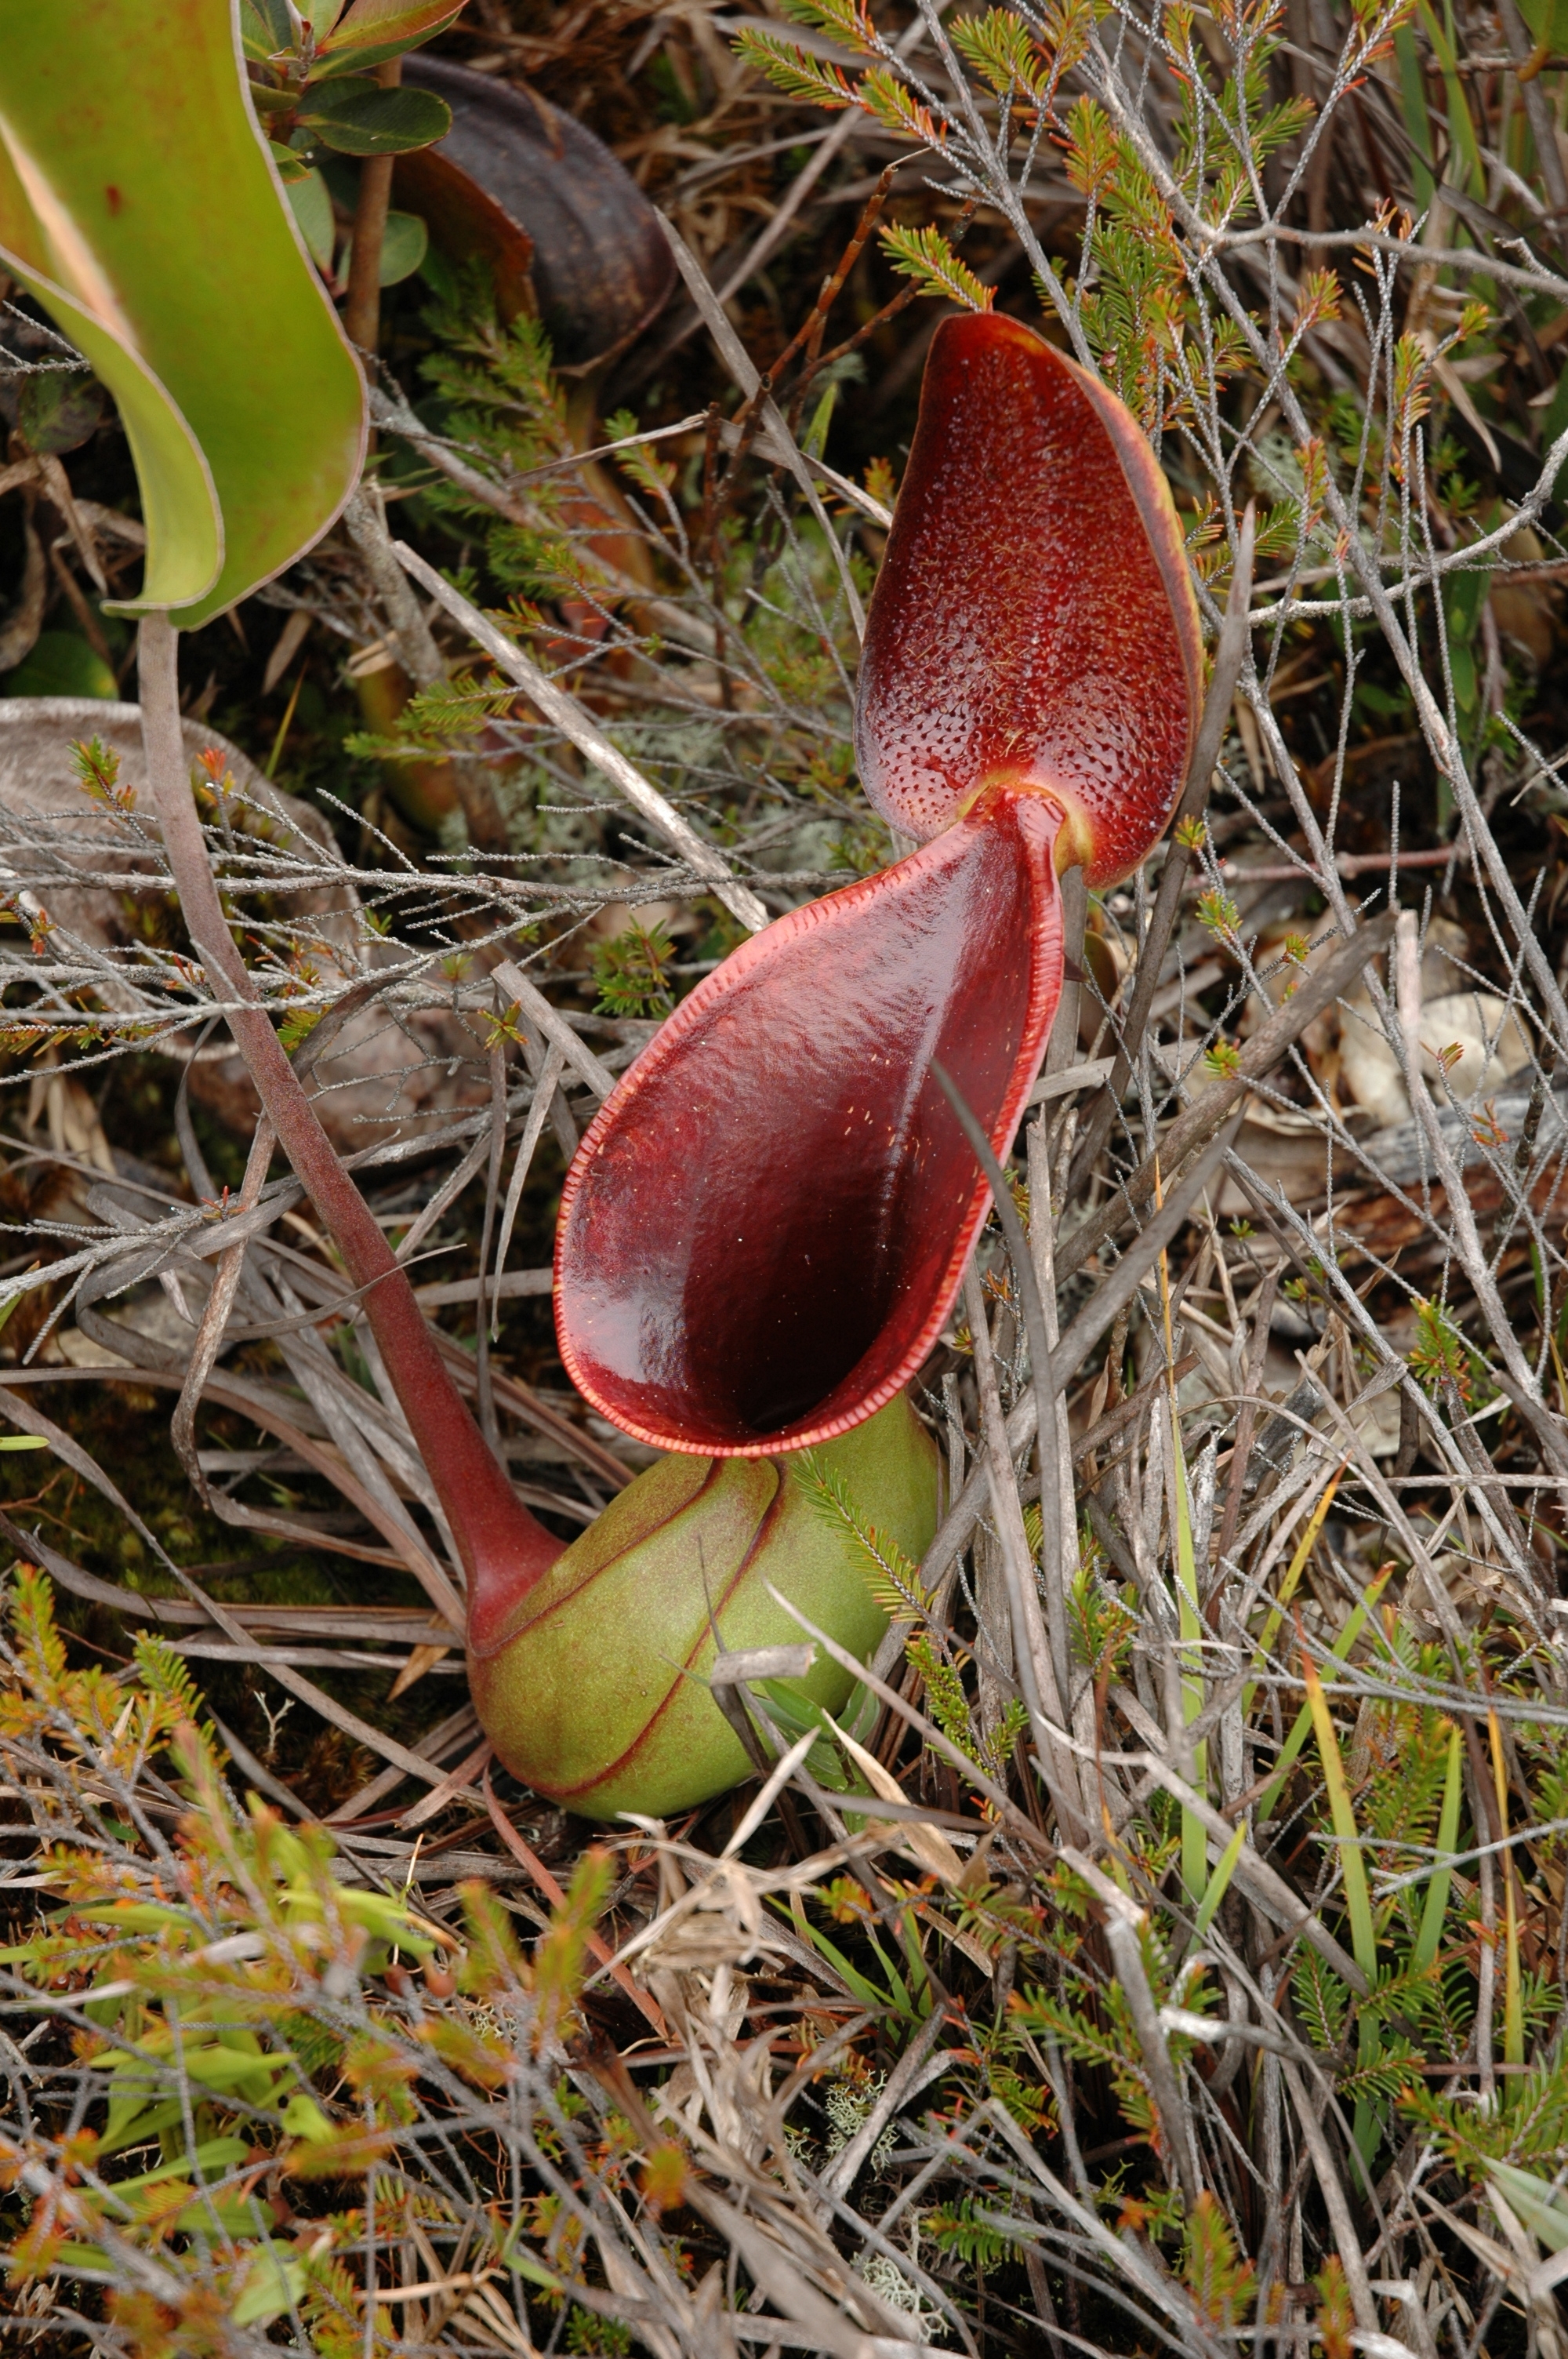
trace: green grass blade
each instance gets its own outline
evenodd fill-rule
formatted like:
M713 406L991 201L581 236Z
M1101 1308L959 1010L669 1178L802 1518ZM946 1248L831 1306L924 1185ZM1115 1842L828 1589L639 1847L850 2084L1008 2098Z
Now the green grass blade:
M1247 1829L1244 1821L1237 1830L1216 1865L1195 1920L1194 1945L1201 1943L1227 1888L1246 1839Z
M1425 160L1433 158L1434 147L1426 101L1422 62L1413 34L1407 24L1394 34L1394 46L1405 125L1416 151L1411 162L1411 183L1418 208L1423 211L1431 204L1434 190L1433 177Z
M1330 1480L1311 1516L1287 1569L1277 1601L1267 1620L1253 1658L1253 1670L1260 1669L1268 1659L1297 1586L1325 1521L1345 1469L1343 1462ZM1257 1691L1255 1683L1245 1690L1242 1698L1243 1718L1250 1712Z
M1370 1982L1377 1974L1377 1945L1368 1888L1357 1821L1335 1727L1315 1667L1303 1650L1302 1655L1303 1673L1330 1804L1331 1815L1339 1846L1353 1954Z
M840 1976L853 1995L865 2006L881 2013L898 2012L897 2002L887 1990L881 1989L852 1964L834 1942L806 1919L806 1931L809 1942L827 1962Z
M1452 157L1444 177L1458 185L1462 175L1454 168L1463 159L1463 179L1470 195L1483 200L1486 193L1486 177L1476 136L1458 68L1451 5L1444 9L1449 24L1443 24L1426 0L1422 0L1419 14L1443 71Z
M1258 1803L1258 1821L1266 1821L1271 1815L1291 1770L1301 1751L1312 1723L1310 1707L1303 1707L1279 1756L1274 1777ZM1391 1564L1376 1577L1352 1612L1331 1651L1332 1658L1345 1661L1376 1606L1393 1571Z
M1413 1972L1423 1974L1434 1965L1439 1951L1452 1879L1451 1864L1439 1864L1432 1877L1411 1959ZM1435 1848L1440 1860L1450 1860L1456 1850L1462 1794L1462 1739L1457 1725L1451 1729L1444 1789Z
M1521 2067L1524 2060L1524 2041L1517 1879L1511 1849L1502 1852L1505 1897L1505 2061ZM1509 1832L1508 1776L1500 1729L1495 1710L1487 1710L1500 1836L1506 1840Z
M1359 1845L1359 1834L1337 1737L1317 1671L1303 1648L1302 1655L1303 1673L1339 1847L1353 1953L1370 1984L1377 1976L1377 1943L1365 1863ZM1352 2136L1364 2164L1369 2165L1380 2136L1379 2114L1370 2099L1362 2096L1356 2104ZM1357 2022L1357 2060L1363 2070L1376 2062L1381 2043L1377 2015L1364 2007Z

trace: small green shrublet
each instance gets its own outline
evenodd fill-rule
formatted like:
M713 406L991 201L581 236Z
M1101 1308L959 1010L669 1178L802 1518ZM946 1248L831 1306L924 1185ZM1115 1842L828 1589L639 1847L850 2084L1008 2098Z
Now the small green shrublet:
M669 971L674 956L674 945L662 920L647 926L633 917L621 931L594 948L592 968L599 1014L620 1018L663 1018L674 1009L674 989Z

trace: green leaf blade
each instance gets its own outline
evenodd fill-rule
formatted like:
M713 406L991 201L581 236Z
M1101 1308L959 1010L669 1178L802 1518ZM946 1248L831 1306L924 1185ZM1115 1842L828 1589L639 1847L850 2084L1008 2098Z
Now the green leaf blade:
M0 49L0 251L114 395L133 448L149 533L142 595L121 605L166 607L183 627L197 627L291 563L331 523L357 480L365 429L362 381L323 290L311 269L248 101L231 12L206 0L170 0L152 43L140 18L109 0L59 0L49 10L16 15Z
M337 152L362 156L396 155L428 147L442 138L451 127L450 107L433 92L408 87L384 88L368 76L356 73L321 81L308 88L297 116L302 127Z

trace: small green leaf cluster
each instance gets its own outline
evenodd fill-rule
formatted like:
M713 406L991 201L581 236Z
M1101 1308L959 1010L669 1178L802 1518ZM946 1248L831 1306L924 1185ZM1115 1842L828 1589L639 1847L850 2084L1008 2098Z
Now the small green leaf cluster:
M1258 2292L1255 2263L1240 2255L1234 2233L1213 2192L1204 2188L1184 2221L1180 2275L1205 2321L1223 2334L1232 2334L1246 2322Z
M92 739L72 741L70 751L72 767L83 789L103 808L125 816L135 809L135 790L119 782L120 756L95 734Z
M612 2186L628 2175L637 2142L613 2119L595 2146L580 2139L541 2061L576 2034L590 1934L609 1895L611 1859L590 1844L527 1960L491 1890L463 1887L464 1939L420 1913L405 1890L369 1888L343 1874L332 1835L317 1825L290 1826L254 1795L241 1808L185 1662L159 1636L140 1636L127 1678L70 1667L46 1577L22 1565L13 1571L0 1647L0 1758L51 1794L56 1839L38 1859L52 1908L0 1958L7 2001L54 2017L70 2043L71 2102L40 2106L0 2130L0 2184L15 2199L4 2262L13 2287L60 2277L100 2293L126 2348L213 2359L232 2348L231 2330L291 2320L301 2346L348 2359L384 2323L352 2258L367 2227L466 2250L472 2271L514 2270L565 2296L585 2256L571 2180L584 2166ZM430 2171L421 2143L446 2117L525 2082L539 2116L531 2148L543 2173L570 2147L569 2168L508 2223L471 2202L469 2182ZM519 2226L542 2235L550 2265L521 2239Z
M961 2262L966 2267L981 2273L997 2269L1018 2250L1018 2238L1001 2224L994 2210L980 2197L963 2196L949 2203L935 2207L925 2214L921 2225L938 2251Z
M1138 1625L1137 1616L1098 1579L1091 1566L1081 1564L1072 1582L1068 1597L1069 1626L1075 1659L1089 1670L1097 1685L1123 1675Z
M1415 1339L1409 1355L1411 1370L1428 1390L1439 1396L1445 1386L1451 1386L1467 1408L1476 1404L1477 1390L1484 1383L1484 1364L1437 1301L1424 1297L1417 1299Z
M596 946L591 958L598 1012L614 1017L664 1017L675 1006L669 970L675 949L662 921L648 927L633 918L622 930Z
M285 0L241 0L241 33L253 101L287 177L303 176L317 147L358 157L405 153L434 144L450 128L450 109L428 91L383 87L372 71L427 41L460 15L464 0L319 0L306 20Z
M516 687L494 680L481 680L470 671L438 679L412 694L397 717L394 734L388 736L368 732L352 732L345 741L345 750L361 757L414 762L471 744L493 720L508 713L516 702Z
M993 1778L1005 1778L1013 1752L1029 1729L1027 1707L1016 1696L1006 1702L998 1723L988 1735L982 1734L962 1678L968 1657L950 1649L938 1655L935 1634L923 1633L910 1639L906 1650L910 1661L921 1676L928 1715L949 1742Z
M974 312L989 312L994 300L994 289L983 284L957 256L946 236L936 227L904 227L894 224L881 232L882 242L895 272L914 280L924 294L956 302Z
M417 496L422 512L460 527L463 540L480 544L485 571L513 600L512 609L494 617L503 629L536 632L545 621L531 601L543 598L567 603L592 637L628 594L647 590L643 538L631 531L611 484L592 469L571 466L576 447L548 332L526 314L503 325L497 311L493 285L482 266L470 262L455 271L451 288L427 306L422 316L435 347L420 366L429 392L425 415L510 489L505 516L443 475L422 484ZM412 750L426 745L439 751L440 734L421 734L424 706L399 717L397 737ZM428 717L438 725L443 716L432 706Z

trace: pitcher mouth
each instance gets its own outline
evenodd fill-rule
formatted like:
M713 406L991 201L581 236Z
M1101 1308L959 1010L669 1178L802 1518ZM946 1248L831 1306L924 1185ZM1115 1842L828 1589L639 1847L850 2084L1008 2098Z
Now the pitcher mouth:
M575 1385L620 1429L663 1450L760 1457L830 1440L871 1416L908 1381L938 1337L989 1202L987 1187L931 1066L950 1071L999 1151L1007 1152L1037 1071L1060 991L1063 945L1054 852L1063 820L1055 799L993 785L926 846L881 874L788 915L741 949L687 999L602 1107L569 1172L557 1241L557 1310L561 1354Z

